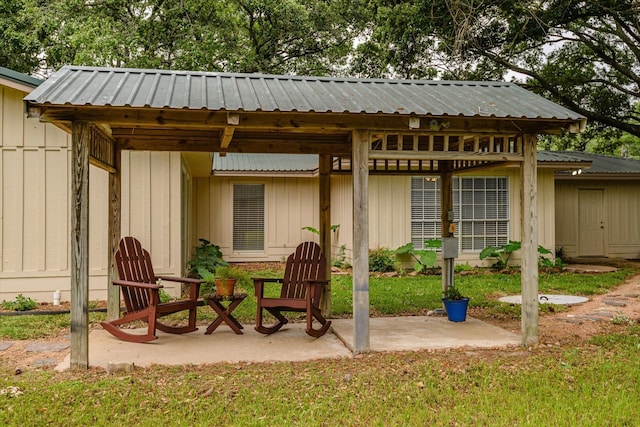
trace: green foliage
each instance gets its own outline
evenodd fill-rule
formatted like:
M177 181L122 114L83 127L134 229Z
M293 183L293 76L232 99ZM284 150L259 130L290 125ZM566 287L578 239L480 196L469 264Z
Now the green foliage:
M396 256L400 255L409 254L415 260L414 269L417 272L424 272L429 268L434 268L437 258L436 249L441 248L442 244L441 239L429 239L425 241L425 248L427 249L419 250L415 249L412 242L410 242L396 249L395 252Z
M159 298L161 303L166 303L174 300L176 298L174 298L170 295L163 289L159 289Z
M461 300L465 297L460 293L459 289L455 286L447 286L447 287L443 293L443 298L447 300Z
M336 256L332 259L331 264L332 266L337 267L343 269L351 267L350 263L347 261L346 254L346 245L342 244L344 245L341 245Z
M17 295L17 296L15 301L9 301L3 300L0 304L1 307L6 310L25 311L32 310L37 307L37 302L32 299L21 294Z
M493 267L500 268L509 268L509 261L513 253L521 248L521 243L517 241L510 241L506 244L501 246L487 246L481 251L479 257L481 261L487 258L496 258L496 262Z
M306 226L301 228L304 230L306 230L311 232L317 235L320 235L320 231L317 229L311 226ZM330 230L333 232L339 231L338 230L340 226L339 224L335 224L330 226Z
M500 247L492 246L488 246L482 250L479 256L480 260L483 260L487 258L496 258L496 262L492 266L496 268L509 268L509 261L513 253L514 252L521 249L521 243L517 241L509 241L509 243ZM548 268L558 268L562 269L564 264L560 257L556 257L554 260L544 255L552 255L551 251L540 245L539 244L538 249L539 256L538 261L539 267Z
M387 248L377 248L369 251L369 271L374 272L387 272L394 271L396 267L395 263L394 252Z
M222 253L219 246L213 244L205 239L199 238L200 246L196 248L194 256L188 263L189 275L193 277L197 277L199 273L200 269L206 270L214 273L219 266L227 266L228 264L223 258Z
M457 273L465 271L472 271L474 270L474 266L473 268L468 262L464 264L455 264L454 267L454 272Z
M247 289L252 286L252 282L251 278L247 272L242 269L238 267L232 266L219 266L215 272L215 279L223 280L223 281L231 279L237 279L237 285L243 289Z
M556 256L555 259L550 258L545 255L552 255L552 252L540 245L538 246L539 260L539 268L557 268L561 269L565 266L560 256Z

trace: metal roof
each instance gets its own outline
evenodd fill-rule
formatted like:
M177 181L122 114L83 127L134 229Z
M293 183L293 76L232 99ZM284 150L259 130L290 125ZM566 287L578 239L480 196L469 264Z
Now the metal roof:
M265 172L274 173L307 172L311 173L318 170L318 155L312 154L294 155L270 154L229 153L224 156L220 156L219 152L214 154L212 170L215 172Z
M0 67L0 78L2 78L18 83L33 87L36 87L43 83L43 80L38 79L12 70L4 67Z
M587 169L582 169L581 175L597 175L601 174L608 175L640 175L640 160L582 152L557 152L547 151L545 152L539 152L539 159L541 153L550 158L573 158L575 162L591 162L591 166Z
M396 80L317 77L252 74L130 69L71 66L64 66L24 99L40 105L98 106L169 109L195 109L258 112L369 113L415 115L564 120L584 122L585 117L511 83L499 82Z
M307 155L256 154L240 153L228 153L225 157L215 153L213 163L213 172L267 172L271 173L284 172L315 172L318 168L318 155ZM538 151L538 162L548 164L570 164L575 163L577 167L582 167L582 175L597 174L640 174L640 160L580 152L558 151ZM591 166L587 168L583 165L591 163Z

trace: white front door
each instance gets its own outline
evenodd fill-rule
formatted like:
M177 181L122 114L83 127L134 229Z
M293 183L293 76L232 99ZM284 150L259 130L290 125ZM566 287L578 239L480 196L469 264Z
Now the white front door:
M578 256L605 256L605 242L604 189L579 189L578 194Z

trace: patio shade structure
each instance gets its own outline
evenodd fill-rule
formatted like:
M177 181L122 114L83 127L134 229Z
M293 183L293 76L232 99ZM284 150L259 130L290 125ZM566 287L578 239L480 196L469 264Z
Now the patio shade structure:
M71 311L71 368L88 368L88 176L89 163L104 169L110 173L109 254L113 254L120 238L120 150L142 150L301 154L319 154L320 244L327 253L330 247L330 174L339 173L353 174L353 250L354 352L369 351L368 206L368 174L440 175L441 183L443 237L451 236L448 211L452 209L451 176L467 171L511 164L521 167L522 238L522 332L524 345L538 340L537 304L536 135L581 131L586 118L512 84L501 82L429 81L365 79L194 72L65 66L25 98L28 115L56 125L72 134ZM119 294L109 286L109 316L118 315ZM112 265L110 277L115 275Z

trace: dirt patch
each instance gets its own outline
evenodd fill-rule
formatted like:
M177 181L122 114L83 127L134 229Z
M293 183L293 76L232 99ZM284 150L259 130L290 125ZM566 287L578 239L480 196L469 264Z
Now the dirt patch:
M621 331L632 322L636 324L640 323L640 275L636 275L620 286L605 294L593 296L587 302L569 307L564 311L549 313L542 313L539 318L539 339L541 345L568 345L586 341L593 336ZM469 315L516 333L521 333L521 319L504 319L488 318L481 309L470 309Z

